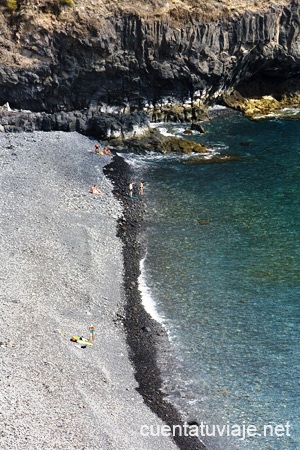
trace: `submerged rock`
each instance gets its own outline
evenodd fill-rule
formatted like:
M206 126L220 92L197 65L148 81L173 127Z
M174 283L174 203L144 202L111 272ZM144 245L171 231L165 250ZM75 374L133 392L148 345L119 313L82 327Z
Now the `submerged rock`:
M217 163L223 163L235 161L244 161L249 159L250 158L245 158L238 155L222 154L212 154L208 155L200 155L192 156L189 158L183 161L183 164L192 165L204 164Z
M199 123L192 123L191 126L191 130L200 132L201 133L205 133L205 130L203 126Z

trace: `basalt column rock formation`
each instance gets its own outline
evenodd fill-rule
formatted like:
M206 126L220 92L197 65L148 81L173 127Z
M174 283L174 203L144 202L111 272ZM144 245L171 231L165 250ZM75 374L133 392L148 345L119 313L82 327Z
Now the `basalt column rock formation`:
M14 12L2 6L0 12L1 47L0 62L0 104L7 102L15 108L49 112L81 110L85 108L106 112L128 112L161 103L183 102L189 100L206 102L219 100L224 93L236 88L243 96L272 95L277 98L288 92L292 93L299 90L300 56L300 39L299 35L300 9L298 3L274 4L263 10L241 11L223 7L224 0L219 2L222 14L206 18L194 9L181 9L174 1L163 5L149 3L148 13L139 10L137 1L131 2L132 8L122 8L111 2L104 4L99 0L88 2L81 0L75 1L73 7L58 7L59 1L38 1L29 0L20 3Z

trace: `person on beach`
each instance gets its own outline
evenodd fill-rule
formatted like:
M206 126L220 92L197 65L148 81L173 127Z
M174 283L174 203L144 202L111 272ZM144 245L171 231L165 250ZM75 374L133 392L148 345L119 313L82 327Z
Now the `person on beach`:
M129 185L129 193L130 197L133 197L133 194L134 182L131 182Z
M94 325L90 325L89 330L90 335L89 339L91 343L94 343L95 335L95 329Z
M91 194L100 195L104 193L98 188L97 184L93 184L95 185L91 186L89 191Z
M112 156L112 154L110 150L106 147L103 149L103 153L106 155L108 155Z
M142 195L143 194L144 186L143 182L140 182L139 187L139 194Z
M99 145L97 144L95 144L94 149L95 154L96 153L100 153L101 151L101 149Z

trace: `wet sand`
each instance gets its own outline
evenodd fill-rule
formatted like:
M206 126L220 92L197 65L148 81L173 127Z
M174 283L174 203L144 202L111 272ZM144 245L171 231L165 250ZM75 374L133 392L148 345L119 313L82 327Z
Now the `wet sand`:
M124 287L126 296L125 313L123 322L125 326L127 339L130 350L130 357L136 370L136 378L138 382L138 390L151 410L171 429L178 427L183 433L178 432L174 433L174 440L180 450L205 450L204 446L197 437L183 427L188 424L184 423L180 414L173 405L168 402L163 393L162 388L163 382L160 371L158 360L162 360L165 353L170 353L171 349L166 330L147 313L144 309L138 283L140 272L140 260L145 256L146 244L143 240L143 219L146 206L143 200L143 196L138 195L133 199L128 196L128 185L135 177L130 167L120 156L115 156L113 162L105 167L104 171L114 184L114 194L123 204L123 214L119 221L118 233L123 243L124 267ZM191 423L195 422L191 418Z

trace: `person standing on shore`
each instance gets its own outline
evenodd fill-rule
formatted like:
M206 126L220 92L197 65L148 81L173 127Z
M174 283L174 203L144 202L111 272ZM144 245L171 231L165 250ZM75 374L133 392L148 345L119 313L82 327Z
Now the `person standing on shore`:
M90 335L89 339L91 343L94 343L95 337L95 329L94 325L90 325L89 331Z
M134 182L131 182L129 185L129 194L131 198L133 196L133 192Z
M142 195L143 194L144 186L143 182L140 182L139 187L139 194Z

